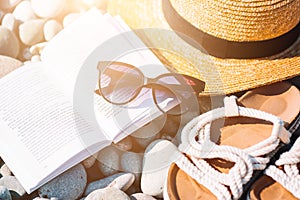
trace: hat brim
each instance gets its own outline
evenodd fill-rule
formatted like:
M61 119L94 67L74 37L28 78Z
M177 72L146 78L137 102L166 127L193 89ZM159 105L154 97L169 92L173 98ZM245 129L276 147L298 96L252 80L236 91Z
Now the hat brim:
M180 73L189 75L206 82L205 93L222 93L229 94L269 84L287 79L296 76L300 74L300 36L293 45L281 53L270 57L255 59L227 59L217 58L207 54L201 50L190 45L186 42L174 32L174 34L167 34L163 31L146 31L141 39L148 45L152 47L161 47L152 51L159 57L164 64L168 65ZM110 0L108 6L108 12L113 15L120 15L132 29L149 29L147 28L157 29L172 30L166 20L162 8L162 0Z

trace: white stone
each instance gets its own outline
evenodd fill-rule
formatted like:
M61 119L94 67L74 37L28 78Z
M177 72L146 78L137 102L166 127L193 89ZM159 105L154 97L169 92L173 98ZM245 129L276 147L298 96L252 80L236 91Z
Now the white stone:
M28 47L26 49L25 47L22 51L22 58L26 60L30 60L32 57L32 53L31 55L30 51Z
M5 56L1 56L0 54L0 78L1 78L9 73L14 70L23 65L24 64L20 61L16 59L9 57Z
M147 147L144 154L143 165L142 175L141 180L141 188L143 193L153 196L159 197L163 197L163 190L169 167L171 163L175 161L181 155L174 144L169 141L165 140L156 140Z
M12 8L20 2L22 0L1 0L0 3L0 9L3 10L8 10Z
M63 20L63 25L64 29L66 27L81 16L81 14L79 13L69 13L71 14L66 15Z
M21 3L17 5L12 14L14 15L15 19L19 20L23 22L30 20L35 19L37 18L33 11L30 1L22 1Z
M6 13L8 14L5 14L2 20L2 26L5 27L14 32L16 32L18 25L19 27L19 22L15 19L14 15L10 13Z
M98 159L98 166L100 170L104 176L109 176L116 173L120 170L120 153L117 148L111 145L105 148L98 152L97 161Z
M131 136L142 148L146 148L150 143L159 138L160 131L162 130L166 121L166 116L164 115L162 115L157 118L153 120L144 126L140 128L131 134Z
M39 55L33 55L31 58L31 62L37 62L41 61L41 59Z
M30 49L29 49L31 54L34 55L40 55L45 46L49 43L45 42L41 42L43 43L38 43L30 47Z
M93 166L97 159L97 155L99 155L97 153L89 157L82 162L83 166L88 169L89 168L91 168Z
M19 26L19 35L21 40L25 45L29 45L29 46L42 42L44 39L43 28L45 21L41 19L37 19L33 20L30 20L25 22Z
M62 25L55 20L50 20L46 22L44 26L44 37L46 41L50 41L55 35L63 29Z
M0 174L3 176L11 176L12 174L11 170L10 170L6 164L3 164L0 169Z
M114 145L122 151L130 151L132 148L132 141L131 137L127 137L117 143Z
M116 188L112 187L110 189L110 187L108 188L100 189L96 190L90 194L84 199L87 200L130 200L130 199L127 194L120 190Z
M31 0L32 8L36 15L43 18L53 18L59 15L64 9L66 5L66 0Z
M20 48L20 46L17 38L13 32L7 28L2 26L0 26L0 55L4 55L15 58L18 56Z
M155 198L149 195L142 193L137 193L130 195L130 198L133 200L157 200Z
M131 173L118 173L108 177L89 183L85 191L84 195L86 196L95 190L104 188L109 187L114 187L119 189L123 191L126 191L133 183L135 179L135 176Z

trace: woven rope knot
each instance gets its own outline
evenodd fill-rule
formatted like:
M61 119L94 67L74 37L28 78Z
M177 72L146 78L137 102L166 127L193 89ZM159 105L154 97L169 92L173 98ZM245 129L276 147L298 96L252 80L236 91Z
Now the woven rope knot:
M187 155L191 159L188 159L184 156L176 162L179 167L196 180L214 193L218 199L237 199L243 194L243 185L248 182L251 178L254 170L264 170L269 160L269 154L273 152L277 148L280 141L289 142L290 135L288 131L284 130L282 121L277 117L273 115L257 110L238 106L236 102L237 98L233 96L224 98L225 108L218 108L203 114L197 117L187 124L182 131L181 143L179 146L179 150ZM245 149L240 149L232 146L218 145L211 141L211 127L211 122L218 119L233 116L243 116L270 121L274 124L271 135L270 137L259 143ZM230 169L228 174L222 173L217 170L208 163L207 159L222 159L229 162L233 162L235 164Z
M295 197L300 198L300 176L298 166L297 166L300 162L300 138L298 139L297 139L290 151L283 153L280 157L275 163L278 166L282 166L284 167L284 171L275 166L271 165L265 170L265 174L271 177L294 195Z

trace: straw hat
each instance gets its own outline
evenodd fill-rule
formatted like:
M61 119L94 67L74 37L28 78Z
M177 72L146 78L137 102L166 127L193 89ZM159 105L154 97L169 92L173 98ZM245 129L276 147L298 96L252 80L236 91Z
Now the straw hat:
M136 29L154 28L155 29L138 33L144 42L151 47L161 47L153 51L161 60L181 73L190 75L206 82L205 93L232 93L253 88L291 78L300 74L300 0L244 0L240 1L232 0L110 0L108 6L108 12L113 15L120 15L131 28ZM172 30L170 34L166 34L163 30Z

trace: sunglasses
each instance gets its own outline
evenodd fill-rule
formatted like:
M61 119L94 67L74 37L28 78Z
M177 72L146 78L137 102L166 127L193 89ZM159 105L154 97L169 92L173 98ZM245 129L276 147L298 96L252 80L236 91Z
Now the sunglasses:
M134 100L141 92L142 88L151 88L153 100L158 109L164 113L175 115L179 115L184 113L193 108L193 104L198 104L198 94L204 90L205 83L199 80L189 76L176 73L166 73L153 78L145 77L140 69L132 65L121 62L102 61L98 63L99 77L99 89L95 92L104 98L108 102L115 105L124 105Z

